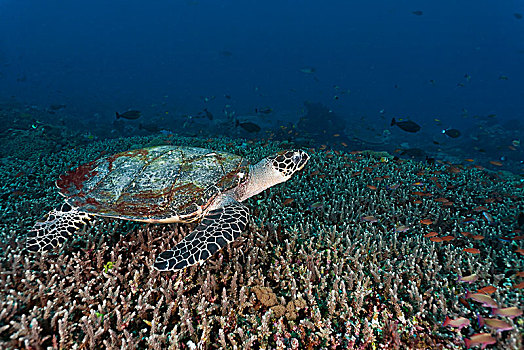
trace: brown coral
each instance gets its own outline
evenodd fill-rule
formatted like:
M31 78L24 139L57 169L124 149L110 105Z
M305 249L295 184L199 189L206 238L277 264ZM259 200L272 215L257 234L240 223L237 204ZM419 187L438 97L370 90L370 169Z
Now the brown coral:
M266 307L271 307L277 304L277 297L275 293L274 294L270 287L264 287L256 286L251 289L256 295L258 300Z

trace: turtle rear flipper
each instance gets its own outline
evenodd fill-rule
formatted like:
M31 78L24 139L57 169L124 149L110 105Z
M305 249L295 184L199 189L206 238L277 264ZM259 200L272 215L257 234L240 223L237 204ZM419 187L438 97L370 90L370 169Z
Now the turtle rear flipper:
M206 260L219 250L239 237L242 232L246 227L249 219L249 212L247 207L237 201L233 203L209 212L198 226L172 249L165 251L158 255L154 264L154 268L161 271L179 270L184 268Z
M82 228L93 217L85 212L80 212L77 208L73 208L68 203L64 203L59 206L47 214L43 221L37 222L29 232L27 236L26 246L29 251L46 251L57 247L64 242L72 235Z

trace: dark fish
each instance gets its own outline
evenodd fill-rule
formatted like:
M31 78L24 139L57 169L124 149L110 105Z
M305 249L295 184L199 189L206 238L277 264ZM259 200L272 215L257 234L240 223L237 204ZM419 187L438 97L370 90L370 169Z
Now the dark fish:
M315 68L311 67L305 67L300 69L301 72L307 74L312 74L316 72Z
M115 112L116 116L117 119L122 118L132 120L140 118L142 115L140 111L134 110L130 110L121 114L117 112Z
M422 16L423 15L423 11L419 10L415 11L412 11L412 14L419 16Z
M149 123L145 123L147 124L139 124L139 129L141 130L145 130L149 132L156 133L160 131L161 129L155 124Z
M64 104L54 104L50 105L48 109L53 111L57 111L65 108L67 106Z
M237 119L236 124L237 128L239 126L248 132L253 133L259 132L262 129L257 124L250 122L239 122Z
M220 55L226 57L232 57L233 55L234 54L230 51L226 50L223 50L219 52Z
M255 107L255 111L256 113L265 114L269 114L273 112L273 110L271 108L267 107L265 108L260 108L262 109L256 108Z
M415 148L411 148L403 150L402 149L401 155L405 155L411 158L417 158L422 159L427 156L426 155L425 151L421 150L423 149Z
M204 109L205 114L206 116L209 120L213 120L214 118L213 114L206 109Z
M321 202L317 202L310 204L308 207L311 209L316 210L314 209L319 209L323 207L323 203Z
M524 226L524 212L520 212L518 216L517 222L519 227L520 227Z
M517 19L522 19L523 17L523 15L519 13L514 13L514 17Z
M449 137L454 138L459 138L457 137L461 136L461 132L459 130L455 129L446 129L441 132Z
M412 121L404 121L396 122L395 118L393 118L391 122L391 126L397 125L398 127L407 132L415 133L419 131L421 128L419 125Z

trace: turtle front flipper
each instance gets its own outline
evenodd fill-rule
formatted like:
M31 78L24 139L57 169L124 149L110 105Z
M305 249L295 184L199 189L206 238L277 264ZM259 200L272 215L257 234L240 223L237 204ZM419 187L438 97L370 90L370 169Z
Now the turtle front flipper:
M57 247L73 234L82 228L92 217L92 216L84 212L80 212L77 208L73 208L68 203L64 203L53 210L49 212L43 220L36 223L27 235L27 239L26 246L29 251L46 251Z
M158 255L154 264L154 268L161 271L179 270L184 268L206 260L219 250L239 237L247 225L249 218L249 212L247 207L237 201L233 203L209 212L198 226L172 249L165 251Z

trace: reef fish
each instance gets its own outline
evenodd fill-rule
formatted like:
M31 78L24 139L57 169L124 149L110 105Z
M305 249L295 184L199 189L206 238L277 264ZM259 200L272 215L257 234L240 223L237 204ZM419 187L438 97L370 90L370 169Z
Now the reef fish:
M390 125L392 126L396 125L401 129L407 132L415 133L419 131L421 128L418 124L412 121L403 121L397 122L395 118L393 118Z
M496 315L511 318L517 317L522 315L523 311L516 307L508 307L504 308L496 308L492 309L492 313Z
M213 114L206 109L208 108L206 108L203 110L206 116L209 120L213 120L214 118Z
M153 123L148 123L142 124L143 123L139 124L139 130L145 130L153 133L160 132L161 129L155 124Z
M497 290L497 288L493 286L487 286L478 290L477 293L492 294Z
M64 104L53 104L49 106L49 110L56 111L66 108L66 105Z
M255 108L255 112L258 114L269 114L273 112L273 109L269 107L265 107L261 108Z
M431 232L430 232L424 235L425 238L428 238L438 236L438 233L433 231Z
M117 119L122 118L132 120L140 118L142 115L142 113L140 111L136 110L130 110L120 114L121 113L115 112L116 116Z
M410 228L409 226L399 225L401 226L397 226L395 229L396 232L405 232L409 230Z
M236 127L240 126L240 127L248 132L253 133L259 132L262 129L257 124L250 122L239 122L237 119L236 123Z
M465 344L467 349L468 349L472 346L477 345L481 345L482 350L483 349L488 345L495 344L497 340L493 337L492 337L490 333L478 333L480 334L476 334L472 335L469 339L464 339Z
M470 299L470 298L482 304L482 306L487 307L494 308L494 309L498 307L498 305L495 300L494 300L488 295L481 293L472 293L468 290L466 294L466 299Z
M300 69L300 72L307 74L311 74L315 73L316 69L312 67L304 67Z
M364 216L361 218L363 221L370 222L376 222L379 220L373 216Z
M507 322L503 320L491 318L483 318L480 314L478 317L478 322L480 327L484 326L485 325L499 332L502 331L512 330L513 326Z
M473 275L465 276L459 276L458 281L461 282L472 283L478 280L479 276L476 274L471 274Z
M459 317L455 319L450 319L447 315L446 318L443 324L444 327L448 326L452 327L457 328L460 330L464 327L466 327L470 325L470 320L468 319L463 317Z
M473 254L479 254L480 252L480 250L476 248L464 248L463 251Z
M517 223L519 227L524 226L524 212L520 212L517 219Z
M451 138L457 138L461 136L461 132L460 131L456 129L449 128L447 129L442 130L442 133Z
M323 203L321 202L316 202L311 204L310 203L309 208L314 210L316 209L319 209L323 207Z

